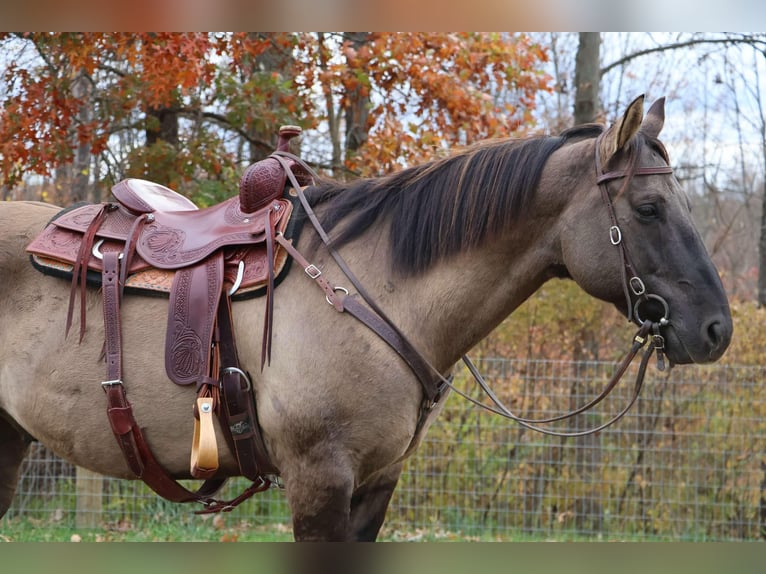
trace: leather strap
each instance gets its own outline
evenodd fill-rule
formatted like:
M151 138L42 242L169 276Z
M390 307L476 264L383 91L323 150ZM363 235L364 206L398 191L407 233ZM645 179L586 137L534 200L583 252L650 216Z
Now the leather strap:
M105 219L112 206L103 203L93 219L82 239L72 273L72 281L69 304L65 328L65 338L68 334L73 321L74 304L79 284L80 300L80 330L79 341L82 342L86 327L86 282L88 266L96 233Z
M408 339L368 293L343 259L338 251L332 247L330 238L322 226L294 176L285 158L291 159L308 172L313 172L301 159L287 152L276 151L271 155L279 160L287 172L290 181L297 193L302 205L312 224L337 264L365 302L378 317L373 320L371 314L367 314L370 321L365 323L372 328L404 358L409 357L408 361L421 384L423 388L426 402L430 403L428 410L441 398L446 380L444 376L429 363L414 347ZM328 302L335 298L328 295ZM356 305L357 310L363 308ZM320 284L326 292L326 287ZM386 331L386 335L380 334Z
M278 235L277 242L304 268L304 272L317 283L325 293L327 302L334 306L337 311L341 312L346 311L368 327L389 345L408 365L419 380L425 391L427 399L432 402L437 402L444 387L436 387L432 385L431 370L422 357L399 331L375 312L366 307L354 296L338 295L339 290L331 286L318 269L305 258L289 241Z
M274 243L275 223L272 216L273 212L270 208L265 214L265 237L266 241L268 274L266 288L266 309L264 315L264 321L262 341L261 364L261 370L262 372L265 364L271 361L272 336L273 314L274 280Z
M452 387L455 392L467 400L493 413L512 420L525 427L544 434L561 437L575 437L589 435L607 428L619 420L628 412L639 396L642 388L648 361L654 351L659 349L656 343L645 350L640 362L631 399L623 409L606 422L596 427L576 432L561 432L543 428L536 425L550 423L567 419L582 413L592 408L603 400L613 389L622 378L638 352L648 342L648 335L654 324L650 321L645 321L635 336L630 350L622 360L606 387L597 397L586 404L572 411L557 416L539 419L532 419L521 417L512 413L496 396L473 363L466 355L462 359L476 381L496 407L491 407L484 404L464 393Z
M122 263L120 271L120 300L122 300L123 292L125 285L127 281L128 271L131 267L136 251L136 245L140 234L146 222L147 223L153 221L154 216L150 214L145 214L137 216L130 229L122 253Z
M121 325L119 307L119 256L116 252L104 253L102 278L105 336L106 380L101 383L107 398L107 415L115 437L132 472L141 479L157 494L173 502L200 502L207 506L225 504L211 497L226 483L226 478L208 479L195 491L190 491L171 478L154 457L133 415L132 408L127 398L122 378Z
M242 475L254 481L261 479L263 474L278 474L278 470L270 460L258 423L254 399L254 393L249 376L240 367L237 353L231 314L231 303L229 297L224 293L221 297L218 314L218 327L220 335L219 347L221 371L220 378L222 408L221 413L222 424L227 425L231 435L231 441Z

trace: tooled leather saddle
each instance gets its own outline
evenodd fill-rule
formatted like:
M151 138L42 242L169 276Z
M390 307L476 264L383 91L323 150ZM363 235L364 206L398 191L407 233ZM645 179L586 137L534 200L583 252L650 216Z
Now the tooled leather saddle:
M231 318L231 298L266 295L266 307L260 368L270 360L273 292L279 279L288 271L290 259L283 246L303 219L290 217L300 204L294 201L295 192L287 186L287 169L292 170L290 180L304 186L314 182L311 174L298 162L270 157L249 166L240 180L239 195L209 208L199 209L188 199L162 185L138 179L125 179L111 189L116 201L70 208L55 218L27 248L34 265L43 272L70 277L72 284L66 327L67 334L72 324L78 292L80 300L80 341L86 329L85 287L88 283L101 285L104 303L106 380L102 384L107 396L109 420L131 470L161 496L176 502L199 501L210 511L228 510L254 493L269 487L279 472L270 462L259 430L249 375L239 366ZM150 452L127 400L121 373L120 305L125 291L169 295L165 348L165 372L175 384L197 386L191 474L206 481L195 493L169 478ZM219 415L226 439L239 464L241 474L254 481L252 486L236 500L224 503L211 498L226 479L214 479L218 466L212 415ZM276 151L287 152L289 140L300 133L300 127L282 126Z

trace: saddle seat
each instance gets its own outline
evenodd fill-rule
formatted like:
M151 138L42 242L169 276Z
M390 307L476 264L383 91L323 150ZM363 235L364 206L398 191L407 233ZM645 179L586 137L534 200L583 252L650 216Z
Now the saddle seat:
M160 184L138 178L130 178L117 183L112 189L113 196L128 209L136 214L151 213L158 211L188 211L199 209L193 202L184 196Z

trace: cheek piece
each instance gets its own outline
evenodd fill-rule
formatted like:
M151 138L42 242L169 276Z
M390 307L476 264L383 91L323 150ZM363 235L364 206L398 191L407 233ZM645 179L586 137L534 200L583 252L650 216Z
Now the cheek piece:
M673 174L671 166L641 167L636 166L638 154L634 154L627 169L603 172L600 154L600 145L603 134L597 140L595 146L595 164L598 187L610 218L611 224L609 231L610 242L619 249L621 260L621 276L628 318L641 327L648 322L652 333L652 346L656 351L658 367L661 371L665 369L664 352L664 338L659 330L670 324L668 303L660 295L648 293L644 282L639 276L630 256L628 248L624 241L607 185L612 180L625 179L618 195L624 193L634 176ZM656 320L648 318L651 310L657 316L657 303L662 309L662 316ZM646 308L645 319L641 314L641 308Z

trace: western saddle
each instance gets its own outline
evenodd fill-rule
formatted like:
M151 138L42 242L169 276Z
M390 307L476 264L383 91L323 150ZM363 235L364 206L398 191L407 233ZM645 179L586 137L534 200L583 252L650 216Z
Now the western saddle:
M231 298L265 295L266 303L260 369L270 360L274 282L288 271L289 256L297 257L290 241L291 228L303 218L290 218L300 207L293 185L310 186L315 177L303 162L291 159L288 142L302 131L294 125L280 128L277 153L248 167L240 180L239 195L206 209L198 209L191 201L164 186L139 179L126 179L113 187L114 202L70 208L55 218L27 248L34 265L44 272L71 277L72 285L65 332L71 329L78 292L80 301L80 341L86 329L85 301L86 283L101 284L104 305L106 381L101 382L107 396L107 412L113 431L131 470L160 495L174 502L198 501L205 505L203 512L225 511L276 482L279 472L269 459L258 424L249 375L239 364L231 318ZM198 490L190 491L168 476L152 454L135 419L122 382L120 305L124 291L168 294L169 304L165 349L165 366L168 379L179 385L196 385L197 393L190 471L193 477L205 480ZM238 498L224 503L212 497L226 479L215 478L218 468L218 452L212 419L214 412L219 418L229 447L236 456L241 474L254 483Z

